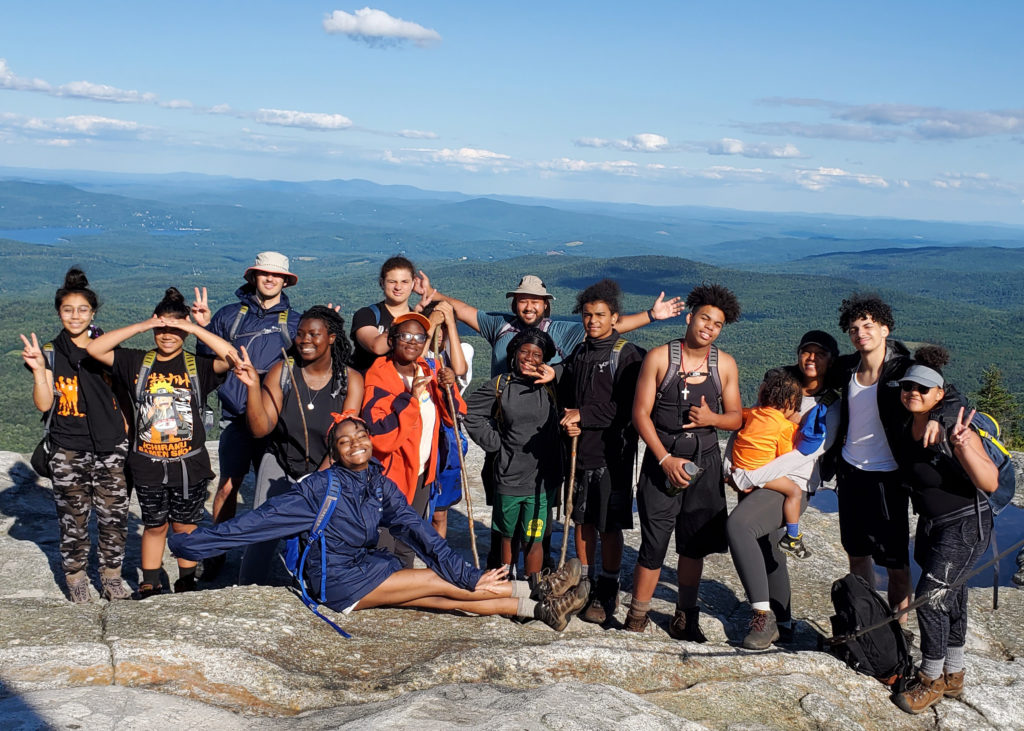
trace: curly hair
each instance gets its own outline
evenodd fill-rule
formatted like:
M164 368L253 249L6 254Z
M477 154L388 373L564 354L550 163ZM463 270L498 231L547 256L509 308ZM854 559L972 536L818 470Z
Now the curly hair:
M184 296L174 287L169 287L165 292L163 299L156 305L153 314L159 317L170 315L179 319L188 319L190 310L186 304Z
M732 291L722 285L705 283L695 287L688 295L685 303L689 313L694 313L702 307L710 305L719 309L723 312L726 324L734 323L740 318L741 308L738 300Z
M553 340L549 334L535 327L529 327L516 334L507 346L506 353L509 368L511 372L519 374L518 365L515 355L524 344L532 344L540 347L543 353L543 359L546 364L556 355L556 348Z
M329 333L335 336L334 342L331 346L332 374L332 381L337 383L337 388L331 390L334 397L339 393L347 393L348 377L347 369L353 352L352 346L345 332L344 319L334 309L321 305L315 305L301 314L299 322L309 319L317 319L324 323ZM297 360L297 350L293 343L292 354Z
M844 333L848 331L851 324L856 320L869 317L877 324L886 326L891 332L895 326L891 307L887 304L876 294L853 293L849 298L843 300L839 308L839 326Z
M85 273L79 267L72 267L66 272L63 285L56 291L54 303L55 309L59 311L66 296L73 294L78 294L84 297L94 311L98 310L100 305L96 293L91 289Z
M758 404L763 407L770 407L782 411L797 406L801 397L801 384L799 380L788 368L782 367L769 370L765 374L764 380L761 385L758 400Z
M577 295L573 314L580 314L584 306L595 302L604 302L612 314L620 314L620 307L621 289L615 280L606 278L588 287Z
M926 345L919 348L914 352L913 359L916 364L923 365L941 374L943 366L947 365L950 359L950 354L946 348L936 345Z

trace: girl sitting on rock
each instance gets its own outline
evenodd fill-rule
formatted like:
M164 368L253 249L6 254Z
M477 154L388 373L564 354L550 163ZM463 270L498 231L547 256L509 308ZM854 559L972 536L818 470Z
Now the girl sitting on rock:
M365 422L350 412L338 415L327 436L333 463L328 469L306 476L286 493L273 497L256 509L224 523L171 537L169 544L174 555L194 561L242 545L294 535L309 529L324 503L332 473L341 483L341 495L323 533L326 558L325 594L318 601L339 613L379 607L413 607L463 611L481 615L496 615L538 618L560 632L567 625L572 607L577 604L578 583L552 581L548 592L538 601L530 600L527 582L506 582L506 569L500 568L484 572L469 565L415 512L395 483L384 475L380 463L372 457L372 446ZM377 547L379 528L386 527L426 562L427 569L405 569L393 554ZM320 586L321 578L317 560L306 566L310 586Z

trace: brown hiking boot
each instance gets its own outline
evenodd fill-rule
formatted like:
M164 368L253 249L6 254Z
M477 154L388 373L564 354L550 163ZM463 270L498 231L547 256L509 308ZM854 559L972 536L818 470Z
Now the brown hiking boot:
M627 613L624 627L626 631L641 633L646 631L650 622L648 612L635 609L631 606Z
M587 601L588 591L584 586L577 584L572 590L560 596L549 596L537 604L534 617L544 622L557 631L564 631L572 615L584 607Z
M576 587L580 583L582 572L582 565L578 558L571 558L560 568L555 570L545 569L538 574L531 595L536 601L543 601L549 597L560 597Z
M92 603L92 598L90 588L90 582L87 575L84 571L80 571L66 577L69 597L73 603Z
M748 633L743 640L742 645L745 649L754 650L766 650L776 641L780 638L780 632L773 612L769 611L755 610L750 621Z
M618 605L618 580L605 577L599 577L596 588L586 609L580 616L581 620L592 623L601 624L605 623L609 618L613 617Z
M919 671L917 675L917 682L904 692L897 695L894 700L895 704L903 711L913 714L920 714L937 703L943 698L945 690L945 684L942 676L933 679Z
M132 593L130 589L124 582L119 569L114 573L102 573L100 578L102 590L101 595L109 601L122 600L126 600L131 599Z
M944 695L947 697L957 697L962 694L964 687L964 682L965 670L954 673L944 673L943 678L945 686Z
M703 643L708 640L699 627L699 607L693 607L684 610L677 608L668 630L670 636L677 640Z

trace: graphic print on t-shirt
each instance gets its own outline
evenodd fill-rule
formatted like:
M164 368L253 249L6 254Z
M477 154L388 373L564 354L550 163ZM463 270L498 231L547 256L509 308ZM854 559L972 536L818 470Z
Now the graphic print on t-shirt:
M138 405L138 451L151 457L164 459L180 457L190 452L193 432L193 420L190 384L188 375L149 373L147 380L147 386Z
M58 376L54 382L55 388L59 394L59 401L56 414L63 417L85 417L84 413L79 412L78 407L78 380L77 376L70 377Z

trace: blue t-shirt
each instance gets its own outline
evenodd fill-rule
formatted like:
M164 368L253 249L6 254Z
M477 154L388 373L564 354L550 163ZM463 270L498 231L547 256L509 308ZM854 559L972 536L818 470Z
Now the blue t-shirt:
M492 347L491 370L491 378L509 371L506 354L507 346L523 326L515 314L509 313L477 313L477 319L481 334ZM575 321L553 320L545 317L537 323L537 327L547 332L552 338L556 347L556 354L548 364L553 365L567 358L577 345L585 339L586 332L581 322Z

